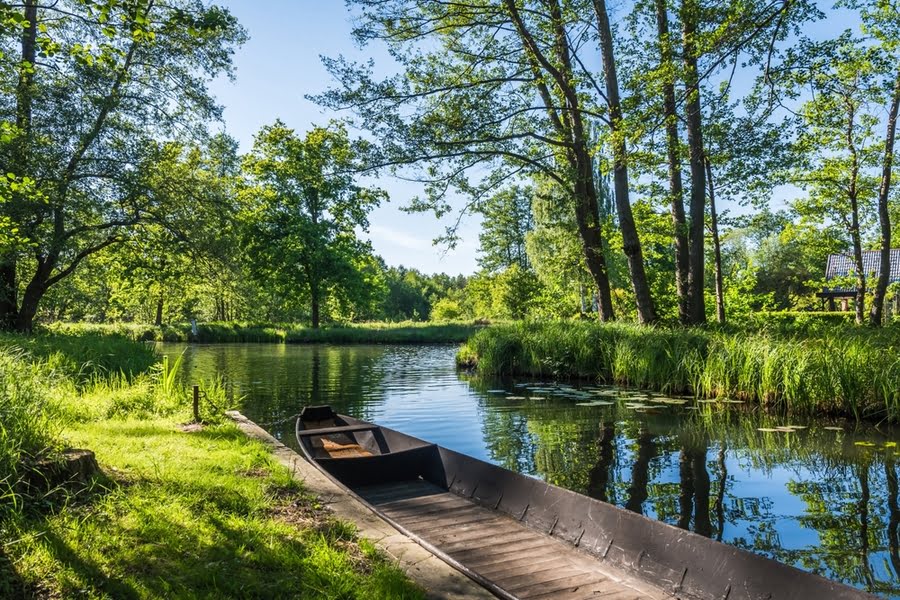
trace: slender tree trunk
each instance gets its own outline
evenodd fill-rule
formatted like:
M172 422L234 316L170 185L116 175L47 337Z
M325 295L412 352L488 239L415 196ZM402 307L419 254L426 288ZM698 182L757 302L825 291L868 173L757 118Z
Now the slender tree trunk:
M646 275L642 250L630 202L627 163L627 152L622 125L623 116L620 101L611 29L605 0L593 0L597 18L609 114L614 166L613 176L616 206L623 240L623 247L627 260L636 302L639 322L646 324L654 323L657 319L654 305Z
M312 280L310 285L311 307L311 326L315 329L319 328L320 324L320 301L319 284L317 280Z
M27 25L23 30L21 40L21 59L16 94L16 125L18 133L11 171L19 177L29 175L29 157L32 133L32 109L36 51L37 15L37 0L24 0L24 18ZM18 315L17 251L13 248L0 255L0 329L10 330L16 327ZM23 198L17 193L12 196L10 215L15 225L21 217Z
M38 260L38 265L34 275L28 284L23 295L17 317L15 328L18 332L27 333L32 332L34 327L34 319L37 313L39 303L49 287L48 281L56 263L49 259Z
M870 315L870 324L877 327L882 325L885 299L889 282L890 269L891 231L889 208L888 202L891 184L893 156L898 112L900 108L900 72L898 72L895 82L894 91L888 115L881 183L879 191L878 202L879 221L881 233L880 256L880 272L875 288L873 302Z
M680 321L685 324L690 323L689 300L689 252L688 231L684 207L681 157L679 142L674 81L674 67L668 21L667 0L655 0L661 62L667 78L663 86L663 108L666 125L666 141L670 202L674 233L676 290L678 301Z
M162 290L158 297L156 305L155 320L155 326L160 327L162 324L163 319L164 297Z
M699 7L697 0L683 0L681 14L683 33L682 37L684 62L686 96L686 123L690 161L691 183L690 206L690 267L689 271L690 321L694 324L706 323L704 290L705 248L705 206L706 188L704 158L705 154L702 133L702 119L696 45L695 39Z
M721 251L715 202L713 174L711 164L708 158L705 158L705 162L709 194L710 220L714 254L716 309L717 321L720 323L724 323L726 319L724 297L724 290L722 266Z
M603 249L603 241L598 206L594 191L587 189L583 184L576 187L577 196L575 206L576 222L582 242L582 249L588 269L598 292L598 311L600 320L606 322L614 320L615 316L612 304L611 293L607 266ZM595 196L592 203L591 195Z
M550 21L555 38L554 51L557 62L556 67L547 57L527 27L514 0L505 0L504 5L524 45L527 58L534 76L536 89L546 108L548 116L561 140L565 140L569 145L565 152L565 160L574 185L575 215L587 267L597 288L598 294L599 316L602 321L611 321L614 317L607 268L603 250L602 227L594 178L592 158L588 148L587 132L582 118L577 91L573 85L569 42L564 27L562 11L559 2L548 2ZM565 104L564 110L558 110L559 103L547 84L547 78L553 81Z

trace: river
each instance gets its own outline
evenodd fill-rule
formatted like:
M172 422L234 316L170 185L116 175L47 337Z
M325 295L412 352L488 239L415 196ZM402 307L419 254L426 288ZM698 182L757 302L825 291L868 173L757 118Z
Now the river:
M233 405L293 448L294 415L306 404L330 404L338 411L381 424L459 451L644 514L648 516L890 598L900 598L900 520L897 467L900 430L845 422L780 418L756 414L738 403L722 406L604 386L516 380L481 382L455 371L453 346L314 346L266 344L190 345L158 344L159 351L173 356L184 352L183 375L186 384L222 377Z

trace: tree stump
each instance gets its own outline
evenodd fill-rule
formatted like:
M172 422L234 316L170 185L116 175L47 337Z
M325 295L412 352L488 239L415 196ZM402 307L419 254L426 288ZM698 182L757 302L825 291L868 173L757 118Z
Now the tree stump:
M99 470L94 452L84 449L66 449L57 457L26 462L23 476L19 485L21 493L28 494L45 493L60 487L68 489L85 487Z

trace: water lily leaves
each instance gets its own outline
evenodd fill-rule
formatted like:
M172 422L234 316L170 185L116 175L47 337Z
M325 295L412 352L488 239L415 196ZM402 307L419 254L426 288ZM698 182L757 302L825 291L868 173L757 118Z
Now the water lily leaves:
M827 427L823 427L823 429L833 431L841 431L845 430L841 427L831 426L825 426Z
M589 402L582 402L576 403L576 406L610 406L615 404L614 402L606 401L593 401Z

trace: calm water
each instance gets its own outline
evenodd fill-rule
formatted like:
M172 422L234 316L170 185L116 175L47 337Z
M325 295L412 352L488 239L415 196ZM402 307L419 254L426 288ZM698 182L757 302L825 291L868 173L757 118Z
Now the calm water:
M855 428L849 423L755 417L736 405L725 411L691 400L654 396L599 386L570 386L531 381L477 382L454 370L455 347L230 345L188 346L163 343L160 351L171 354L183 352L186 382L221 376L240 410L293 447L293 418L305 404L331 404L339 411L391 427L465 453L616 504L666 522L892 598L900 598L900 517L897 470L900 432L880 427ZM789 426L791 430L759 431Z

